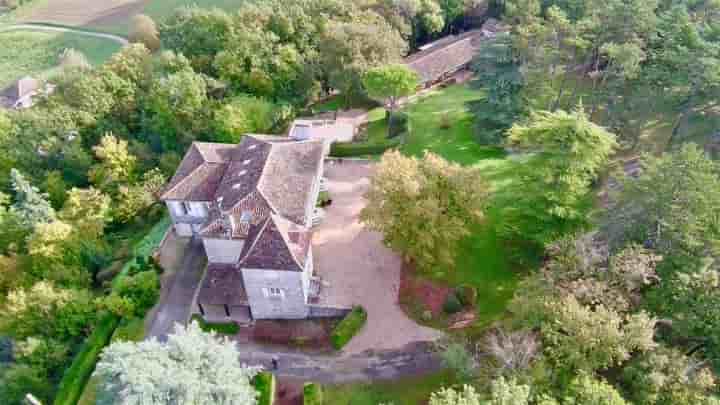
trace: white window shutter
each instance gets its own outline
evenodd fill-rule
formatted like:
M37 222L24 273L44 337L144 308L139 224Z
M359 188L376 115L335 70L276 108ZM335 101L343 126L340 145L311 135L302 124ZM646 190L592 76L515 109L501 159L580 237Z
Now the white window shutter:
M268 289L266 288L262 288L263 295L267 298L269 295Z

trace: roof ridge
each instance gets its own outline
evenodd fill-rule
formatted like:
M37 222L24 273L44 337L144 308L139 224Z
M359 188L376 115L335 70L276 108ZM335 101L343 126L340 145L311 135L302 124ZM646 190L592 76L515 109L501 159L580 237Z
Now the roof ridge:
M290 246L291 242L288 239L289 235L285 235L281 228L277 225L276 216L281 219L291 223L297 226L297 225L281 216L277 215L269 214L278 229L278 232L281 236L283 240L285 246L289 252L295 263L299 268L303 269L303 266L293 250Z
M268 216L262 225L261 229L257 233L255 238L250 245L246 251L245 255L238 261L238 266L244 263L250 255L250 254L262 236L265 231L270 220L270 216Z
M471 39L473 35L470 34L477 34L482 32L481 29L475 29L464 32L458 35L453 35L455 38L451 41L446 44L439 45L434 47L432 46L426 49L416 53L417 57L413 59L413 55L409 55L406 61L406 64L411 64L424 59L429 56L433 55L435 51L446 49L453 47L467 39ZM439 42L442 38L438 40Z
M177 187L185 182L197 172L200 167L204 164L209 163L205 159L205 157L199 150L195 145L195 141L191 144L191 148L194 148L197 152L203 159L203 163L197 166L180 180L171 187L163 191L161 198L172 191L174 191ZM186 157L190 152L190 151L186 152Z

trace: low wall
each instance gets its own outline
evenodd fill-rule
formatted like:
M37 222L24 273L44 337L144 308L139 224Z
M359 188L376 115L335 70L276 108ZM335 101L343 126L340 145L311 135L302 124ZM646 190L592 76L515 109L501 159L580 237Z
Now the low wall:
M353 309L349 308L337 307L332 307L316 305L308 305L309 314L308 312L308 318L317 318L340 317L344 317Z

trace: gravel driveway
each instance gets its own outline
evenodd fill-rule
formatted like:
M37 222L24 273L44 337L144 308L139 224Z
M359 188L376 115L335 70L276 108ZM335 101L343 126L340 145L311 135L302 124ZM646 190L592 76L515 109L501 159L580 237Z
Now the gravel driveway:
M368 312L368 321L365 327L343 350L343 355L352 355L368 350L398 349L410 343L436 340L442 336L442 332L419 325L407 317L398 304L398 291L400 280L401 258L383 245L381 234L366 230L358 220L359 213L367 201L362 197L368 187L373 163L346 162L342 163L326 162L325 175L333 203L327 207L325 221L316 229L313 239L313 248L316 272L330 283L328 301L340 305L361 304Z

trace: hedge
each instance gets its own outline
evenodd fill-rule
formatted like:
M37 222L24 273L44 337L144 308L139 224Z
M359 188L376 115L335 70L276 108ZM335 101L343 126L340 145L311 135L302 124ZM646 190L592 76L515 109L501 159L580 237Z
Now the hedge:
M340 321L331 334L331 343L335 349L339 350L347 344L362 328L366 322L367 316L365 309L360 306L355 306L349 314L341 321Z
M397 113L390 114L388 118L388 138L394 138L405 133L410 133L410 122L408 114L403 112L395 112Z
M303 405L322 405L323 401L323 397L322 388L319 384L311 383L305 383L303 390Z
M73 405L77 404L86 384L94 370L100 354L104 348L109 342L120 320L120 318L113 314L107 314L100 320L90 336L86 340L81 349L75 356L71 365L65 372L61 381L53 403L56 405Z
M200 315L195 314L191 317L191 321L197 321L202 331L209 332L213 331L220 334L229 335L236 335L239 331L239 326L236 322L232 321L228 322L208 322L203 319Z
M166 233L172 224L172 219L167 215L157 222L144 238L134 245L133 250L134 258L125 263L119 274L112 281L113 286L120 282L118 281L127 275L131 268L137 264L137 257L141 257L144 258L151 255L163 239Z
M390 149L397 147L401 144L401 136L388 141L380 143L348 143L344 142L340 143L337 142L332 144L330 152L330 157L354 157L370 155L379 155Z
M251 382L259 394L258 398L257 405L273 405L275 398L275 390L276 380L274 374L267 372L258 373Z

